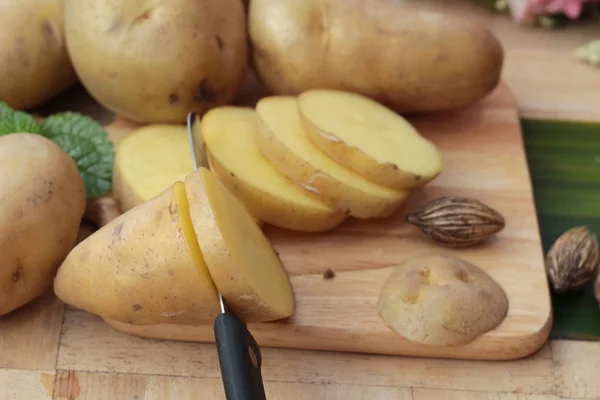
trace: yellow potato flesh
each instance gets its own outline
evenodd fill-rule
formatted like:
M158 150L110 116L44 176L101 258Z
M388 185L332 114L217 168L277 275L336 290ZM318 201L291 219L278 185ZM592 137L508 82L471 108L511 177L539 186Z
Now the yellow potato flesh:
M219 178L245 205L254 217L278 227L300 231L323 231L333 228L345 219L346 215L308 194L280 173L275 168L259 151L254 141L257 128L256 112L250 108L230 107L220 107L210 111L203 117L201 131L208 151L211 168Z
M190 206L190 215L201 250L212 278L227 304L237 315L247 322L275 320L291 316L295 309L295 299L288 275L275 251L266 237L238 198L233 195L213 173L205 168L188 175L185 184Z
M301 122L296 98L291 96L272 96L261 99L256 106L261 128L257 136L257 143L261 152L285 175L309 192L316 193L320 198L333 204L340 209L345 209L353 216L359 218L386 217L394 213L410 193L406 191L396 190L380 185L368 180L352 170L339 164L323 152L308 139Z
M124 138L117 148L115 161L113 191L122 211L126 211L148 200L157 195L177 181L183 181L194 169L186 126L174 125L150 125L138 129Z
M184 183L178 181L175 185L175 194L179 210L179 223L184 235L192 259L200 275L206 284L211 288L211 292L216 292L216 288L202 254L200 247L196 238L194 229L190 215L190 209Z
M299 108L309 139L322 150L339 163L353 169L364 177L382 185L400 189L411 188L432 180L442 171L442 157L440 152L432 142L426 139L405 119L380 103L355 93L332 90L312 90L302 93L298 98Z

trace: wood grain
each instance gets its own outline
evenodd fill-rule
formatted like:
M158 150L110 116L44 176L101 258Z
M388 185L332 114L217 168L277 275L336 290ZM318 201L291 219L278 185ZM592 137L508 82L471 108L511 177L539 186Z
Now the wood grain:
M323 384L334 383L348 385L359 383L366 386L430 388L440 389L510 392L538 394L550 393L554 387L555 378L550 347L546 345L534 355L522 360L500 362L418 358L334 352L320 352L267 348L263 348L263 378L269 382L299 382L307 384ZM68 306L66 312L57 365L58 369L126 374L144 374L219 379L220 374L216 350L213 344L145 339L116 331L103 322L100 318Z
M225 398L222 382L218 379L162 376L150 375L127 375L108 373L92 373L73 371L59 371L55 388L54 400L101 400L112 399L119 400L123 399L144 400L176 400L199 399L216 400ZM295 383L279 382L265 382L265 390L268 400L332 400L336 399L353 400L371 400L391 398L398 400L413 400L410 389L369 386L329 384L325 385L311 384L307 385Z
M600 38L600 29L597 22L584 22L556 31L531 28L517 25L508 18L497 17L490 20L489 25L502 42L505 50L505 64L502 77L509 83L515 94L520 114L528 118L562 119L571 120L600 120L600 72L599 68L581 62L574 57L576 49L586 44L591 40Z
M51 291L43 296L5 316L0 317L0 348L5 350L0 352L0 367L12 369L35 370L53 370L56 362L63 315L64 304L57 299Z
M48 400L52 399L54 380L54 370L39 372L41 371L30 371L6 369L0 369L0 399L5 400Z
M414 125L441 148L446 168L437 180L414 195L397 217L374 221L351 220L335 230L321 234L295 233L269 227L265 228L291 277L297 300L296 314L287 320L262 324L251 324L249 328L261 346L452 358L504 360L523 357L539 349L547 338L551 324L551 310L539 233L517 111L509 89L503 84L482 102L462 110L410 118ZM510 308L507 317L499 327L464 345L443 347L413 343L403 339L385 325L378 315L376 304L380 289L395 265L409 256L432 252L457 255L482 267L500 283L509 296ZM424 202L443 195L464 195L474 197L499 210L506 218L507 228L493 240L476 248L460 250L443 249L429 242L417 229L403 222L403 215ZM213 342L213 326L135 326L107 320L115 328L132 334L155 338L205 342ZM118 119L106 127L116 144L135 127L131 123ZM322 274L329 269L335 271L335 278L326 280ZM250 80L248 85L258 85Z

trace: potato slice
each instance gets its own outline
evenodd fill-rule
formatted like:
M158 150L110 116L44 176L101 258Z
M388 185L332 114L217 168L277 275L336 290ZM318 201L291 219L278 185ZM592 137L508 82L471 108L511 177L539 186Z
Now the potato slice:
M212 278L228 306L241 318L247 322L260 322L290 317L295 312L295 300L293 290L286 271L274 249L259 227L248 212L241 201L230 192L214 173L203 167L186 177L185 184L190 206L190 214L201 250Z
M298 110L297 99L291 96L271 96L261 99L256 106L256 110L259 117L259 129L256 135L256 143L261 153L283 174L293 181L307 192L317 196L338 209L347 212L354 217L362 219L391 216L398 211L410 193L409 191L391 189L374 183L336 162L313 144L304 132Z
M220 308L217 292L203 258L190 220L188 203L183 182L176 182L157 196L119 216L78 244L71 252L59 268L54 284L55 293L63 301L78 308L105 318L136 325L148 325L168 323L193 325L211 323L220 312Z
M508 310L508 299L502 287L482 269L461 259L449 256L437 255L424 255L408 258L394 269L382 287L378 301L378 311L384 322L393 330L408 340L433 345L454 345L471 341L486 332L498 326L506 317Z
M201 130L207 150L211 170L215 173L228 189L240 199L255 218L279 227L296 231L315 232L330 230L346 219L347 215L305 192L277 171L274 167L259 151L254 141L255 132L258 128L256 113L252 108L227 106L216 108L208 112L202 119Z
M116 150L113 177L113 193L120 209L124 212L154 197L178 181L183 181L188 174L194 171L193 163L186 126L156 124L139 128L128 135L122 140Z
M405 119L380 103L355 93L332 90L312 90L302 93L298 98L299 110L305 131L312 143L340 164L352 169L366 178L381 185L398 189L410 189L424 185L434 179L442 172L443 164L441 153L435 145L424 137Z

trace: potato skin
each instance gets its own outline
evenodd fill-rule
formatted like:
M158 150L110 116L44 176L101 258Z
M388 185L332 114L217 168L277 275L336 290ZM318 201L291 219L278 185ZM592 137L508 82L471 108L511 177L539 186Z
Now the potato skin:
M508 312L509 300L502 286L483 269L465 260L448 255L436 254L424 254L407 258L393 269L381 289L377 304L378 312L384 323L391 329L408 340L426 344L443 346L461 344L474 340L486 332L496 328L505 318Z
M17 109L30 109L41 105L75 83L77 79L68 55L65 42L63 16L64 0L2 0L0 4L0 71L0 100Z
M6 314L37 298L52 286L52 281L57 268L76 243L79 228L86 204L86 198L84 185L75 162L55 143L39 135L23 133L0 136L0 221L0 315Z
M502 46L488 29L468 20L410 0L307 0L300 2L293 0L252 0L249 10L249 32L253 53L253 66L262 80L273 94L296 95L308 89L335 89L356 92L372 98L399 112L410 113L440 111L464 106L477 101L491 92L499 82L504 58Z
M65 23L68 49L81 82L92 96L105 107L121 116L138 123L183 123L190 110L202 114L212 107L233 101L241 87L247 71L248 59L248 45L244 7L240 0L173 0L159 4L146 0L131 1L103 0L66 0Z

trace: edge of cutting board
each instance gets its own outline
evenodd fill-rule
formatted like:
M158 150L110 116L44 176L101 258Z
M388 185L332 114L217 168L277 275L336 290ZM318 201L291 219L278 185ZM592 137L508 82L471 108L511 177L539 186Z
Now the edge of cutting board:
M436 346L413 343L404 346L388 347L389 339L381 341L379 337L370 337L363 332L340 329L300 326L281 321L259 324L250 324L249 328L261 346L299 349L367 353L378 354L481 360L509 360L522 358L530 355L540 349L548 339L551 330L553 318L549 292L548 293L548 304L544 305L544 315L537 319L535 327L526 332L517 334L513 332L507 333L502 330L502 324L495 330L488 332L471 342L455 346ZM162 324L164 325L137 326L110 320L103 319L109 326L124 333L152 339L214 343L213 325L193 326ZM106 128L115 144L119 141L138 125L116 117ZM483 101L493 104L500 98L505 102L510 99L518 123L518 114L514 97L505 82L501 82L494 92ZM361 275L391 272L391 267L372 270L364 270L341 272L340 279L362 279ZM540 259L543 260L541 239L538 232ZM533 203L533 189L530 181L528 189ZM522 144L522 133L520 125L515 127L519 132ZM397 340L406 340L397 336ZM522 148L523 156L526 150ZM292 276L292 282L297 277Z

